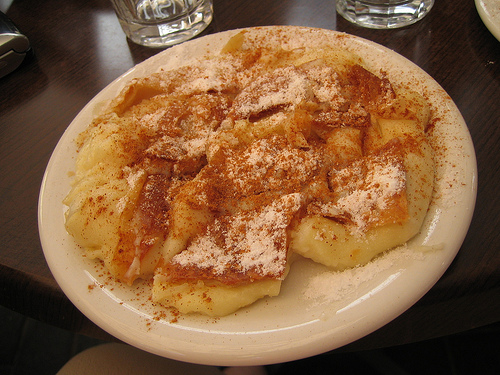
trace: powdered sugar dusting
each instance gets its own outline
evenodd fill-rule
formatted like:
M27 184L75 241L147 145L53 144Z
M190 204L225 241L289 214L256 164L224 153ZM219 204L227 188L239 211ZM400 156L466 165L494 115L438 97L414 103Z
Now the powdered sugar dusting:
M234 110L238 116L244 118L271 108L282 106L295 106L304 100L311 96L310 87L310 83L305 74L301 72L296 68L292 66L288 66L284 68L279 68L262 76L242 91L235 101L234 106Z
M370 281L379 274L393 268L393 266L403 259L408 259L416 261L423 261L425 258L425 253L416 251L405 244L384 254L373 260L368 264L341 271L324 271L311 277L308 282L306 287L303 292L302 297L306 300L314 300L318 303L330 303L344 299L350 294L354 293L365 283Z
M359 235L363 233L369 225L380 220L379 214L388 208L389 202L393 202L395 198L406 189L406 178L403 164L391 159L387 164L387 158L381 157L363 158L333 174L332 185L342 187L339 200L328 202L320 206L319 211L323 214L331 217L342 216L346 217L354 225L351 229L354 233Z
M301 200L301 194L295 193L283 196L262 209L258 214L241 213L232 217L224 217L214 222L208 229L206 234L195 239L187 249L174 257L171 263L183 266L195 266L202 269L212 269L215 275L221 275L231 269L243 273L252 270L263 276L270 275L275 277L283 274L287 257L286 240L286 229L294 213L300 208Z
M396 194L400 193L405 188L404 179L404 171L396 166L386 165L375 165L373 169L369 171L364 181L365 187L356 186L346 195L342 197L337 201L336 205L342 210L349 213L358 227L362 227L366 222L366 217L374 208L383 210L387 205L387 200ZM351 179L350 183L355 182L355 185L360 185Z

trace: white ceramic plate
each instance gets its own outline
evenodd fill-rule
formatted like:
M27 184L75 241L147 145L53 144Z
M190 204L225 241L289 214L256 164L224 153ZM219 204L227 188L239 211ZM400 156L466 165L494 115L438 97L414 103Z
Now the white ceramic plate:
M483 22L493 35L500 41L500 0L475 0L476 7L479 14Z
M152 305L148 299L149 287L144 284L129 288L111 280L95 262L86 259L64 228L64 208L62 201L68 191L76 153L74 139L88 124L99 108L116 95L128 80L154 72L161 66L177 67L195 56L217 52L235 31L210 35L167 50L138 65L104 89L85 107L69 126L54 151L45 173L39 200L39 224L41 240L46 259L55 278L68 298L92 321L117 338L146 351L174 359L208 365L254 365L275 363L299 359L332 350L356 340L383 326L409 308L429 290L442 275L458 252L470 224L476 197L476 163L474 150L466 124L451 99L435 81L415 65L396 53L374 43L352 36L336 32L316 29L277 27L249 29L250 33L267 33L271 30L281 29L294 36L288 47L304 45L330 45L349 49L362 56L376 70L385 69L393 82L408 84L429 98L435 119L432 141L437 152L437 171L436 192L421 234L409 242L408 246L396 249L366 266L336 274L307 260L294 263L278 297L262 300L229 316L218 319L192 315L173 320L168 310Z

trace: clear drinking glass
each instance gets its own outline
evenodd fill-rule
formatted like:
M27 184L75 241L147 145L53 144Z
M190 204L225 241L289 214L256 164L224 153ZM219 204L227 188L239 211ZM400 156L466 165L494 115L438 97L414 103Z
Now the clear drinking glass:
M350 22L369 28L381 29L398 28L412 24L423 18L430 10L434 4L434 0L336 0L336 4L337 12Z
M165 47L180 43L192 38L204 30L211 23L213 16L212 0L111 0L119 21L123 30L129 39L138 44L150 47Z

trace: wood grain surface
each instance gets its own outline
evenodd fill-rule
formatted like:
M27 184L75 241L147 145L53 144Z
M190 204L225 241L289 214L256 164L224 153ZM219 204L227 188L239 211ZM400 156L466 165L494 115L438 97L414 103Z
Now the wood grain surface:
M5 12L30 39L35 53L19 69L0 80L0 255L0 304L37 319L80 333L112 340L110 336L85 318L64 295L52 276L45 262L38 235L37 218L37 202L42 177L49 158L62 133L87 102L109 83L135 65L160 51L139 46L127 41L107 0L49 0L42 2L31 0L14 0ZM203 35L235 28L265 25L298 25L338 30L359 36L389 47L417 64L433 77L450 95L460 110L469 128L476 150L479 174L477 203L470 229L454 262L437 284L416 304L394 321L341 350L357 350L404 344L464 331L500 322L500 203L499 198L500 152L500 44L483 24L471 0L438 0L429 15L415 25L397 30L369 30L352 25L335 13L334 1L320 0L271 1L263 0L214 0L215 19Z

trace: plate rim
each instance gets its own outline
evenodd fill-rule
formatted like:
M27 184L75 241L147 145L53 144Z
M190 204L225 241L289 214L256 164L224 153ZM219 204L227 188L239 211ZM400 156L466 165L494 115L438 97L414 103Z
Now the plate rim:
M475 0L476 9L482 21L494 37L500 42L500 9L499 14L497 18L491 15L490 10L487 5L485 0ZM488 6L490 3L488 1Z

